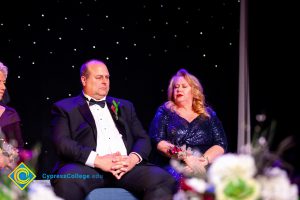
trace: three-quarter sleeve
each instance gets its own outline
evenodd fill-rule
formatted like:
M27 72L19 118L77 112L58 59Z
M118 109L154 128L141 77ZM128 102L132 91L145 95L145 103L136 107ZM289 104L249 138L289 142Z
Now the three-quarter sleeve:
M5 136L5 139L9 142L13 144L15 146L19 148L21 148L25 145L24 144L22 137L21 126L21 121L19 116L15 109L6 106L6 108L4 112L1 117L0 127Z
M160 106L157 110L155 115L151 123L149 130L149 134L153 143L156 145L162 140L165 140L166 138L166 126L168 123L168 116L164 107L165 106Z
M221 122L214 111L210 109L209 114L210 112L211 118L210 117L211 130L213 134L214 144L214 145L218 145L222 147L224 150L225 152L227 149L227 141L225 132L223 126Z

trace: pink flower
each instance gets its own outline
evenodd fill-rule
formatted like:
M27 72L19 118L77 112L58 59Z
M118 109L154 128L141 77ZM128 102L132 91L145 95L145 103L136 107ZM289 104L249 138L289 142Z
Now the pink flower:
M168 153L172 156L177 156L180 151L181 153L182 149L180 147L176 146L173 147L169 149L168 148Z

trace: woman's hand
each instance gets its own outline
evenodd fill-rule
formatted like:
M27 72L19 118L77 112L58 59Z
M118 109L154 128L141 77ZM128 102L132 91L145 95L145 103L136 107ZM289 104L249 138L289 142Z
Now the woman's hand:
M187 156L184 160L185 164L187 165L186 169L189 174L189 175L193 175L200 176L205 174L206 172L206 168L205 168L208 164L207 160L203 157L201 157L190 155L191 156Z
M166 156L171 158L172 156L171 154L170 156L169 149L170 149L174 147L174 145L166 141L163 140L161 141L157 144L157 149L161 152Z

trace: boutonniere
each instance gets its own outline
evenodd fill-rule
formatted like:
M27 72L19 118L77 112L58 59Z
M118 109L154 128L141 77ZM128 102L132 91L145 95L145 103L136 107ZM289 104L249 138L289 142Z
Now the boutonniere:
M117 103L114 99L112 102L112 104L111 109L115 115L115 116L118 121L118 114L119 106L120 102Z

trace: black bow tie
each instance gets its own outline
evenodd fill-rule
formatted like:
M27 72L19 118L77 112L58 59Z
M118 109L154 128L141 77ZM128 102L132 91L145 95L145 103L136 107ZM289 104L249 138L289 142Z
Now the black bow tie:
M89 106L96 104L97 104L103 108L104 108L105 104L106 101L104 100L100 101L96 101L92 99L89 101Z

